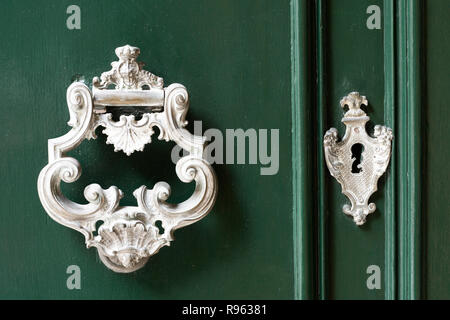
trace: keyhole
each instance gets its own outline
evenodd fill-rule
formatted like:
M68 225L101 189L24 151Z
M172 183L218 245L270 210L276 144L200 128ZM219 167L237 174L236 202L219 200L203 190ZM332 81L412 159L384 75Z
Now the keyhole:
M160 236L162 234L164 234L165 229L163 227L162 222L163 221L159 220L155 222L155 226L158 228Z
M362 157L362 153L364 150L364 146L361 144L360 143L356 143L351 147L352 157L352 168L351 172L354 173L359 173L362 171L361 166Z

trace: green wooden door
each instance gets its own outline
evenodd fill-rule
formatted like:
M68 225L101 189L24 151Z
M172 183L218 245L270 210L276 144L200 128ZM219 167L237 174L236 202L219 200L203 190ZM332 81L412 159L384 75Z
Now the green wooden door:
M342 299L450 298L448 234L448 146L444 134L449 118L443 107L448 98L449 45L441 39L450 29L446 17L449 1L389 0L244 1L230 0L200 1L21 1L2 1L0 13L1 39L0 64L3 76L0 130L2 142L0 228L0 298L83 299ZM114 48L127 44L138 46L147 70L163 77L166 85L177 82L185 85L190 95L189 130L194 132L194 120L202 120L203 131L214 128L224 133L224 146L231 141L226 130L254 130L260 143L262 129L267 129L269 143L275 140L278 147L268 149L277 156L275 174L263 175L261 157L252 165L248 138L244 164L232 159L213 165L220 185L217 200L210 214L201 221L175 232L175 241L150 258L145 267L131 274L118 274L107 269L98 258L95 248L86 249L82 235L53 221L41 206L36 187L37 176L47 162L47 140L68 132L65 90L74 81L85 81L90 87L92 78L109 69L109 63L115 60ZM379 180L379 190L372 198L378 208L360 228L341 212L346 201L339 185L330 175L324 161L322 141L324 132L332 126L344 132L339 99L353 90L368 97L369 133L377 123L389 126L394 130L393 157L385 175ZM79 160L84 170L78 182L63 185L63 192L74 201L84 203L83 190L87 184L98 183L104 188L115 185L125 192L121 205L136 205L132 191L143 184L151 188L157 181L167 181L172 187L171 203L179 202L189 197L195 186L178 181L170 155L174 144L155 140L143 150L128 157L106 144L106 137L98 130L98 140L86 140L69 154ZM81 290L67 288L67 268L73 264L81 269ZM67 27L68 7L75 4L81 9L80 29ZM369 266L380 267L381 287L368 288ZM367 21L373 14L369 6L380 7L380 28L368 28Z

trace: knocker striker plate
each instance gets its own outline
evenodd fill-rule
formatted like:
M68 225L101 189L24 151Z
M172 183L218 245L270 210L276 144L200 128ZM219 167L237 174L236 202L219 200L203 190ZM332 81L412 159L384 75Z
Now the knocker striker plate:
M370 119L362 109L361 105L368 105L368 100L357 92L352 92L340 101L342 108L347 106L348 110L341 121L346 125L346 131L342 141L338 142L338 131L334 128L329 129L324 136L324 147L326 163L331 175L341 184L342 193L346 195L351 202L351 206L347 204L343 206L343 213L353 217L354 222L359 226L365 224L367 215L374 212L376 208L375 203L369 203L369 198L377 189L377 181L384 173L389 163L391 152L392 130L384 126L376 125L374 129L374 139L366 133L365 125ZM360 153L360 159L355 155Z
M165 88L162 78L142 69L143 64L136 61L140 52L138 48L127 45L114 50L119 60L111 63L112 69L93 79L92 92L84 83L78 82L72 83L67 90L67 101L70 117L68 124L73 128L63 136L48 140L49 163L41 170L38 180L38 192L42 205L52 219L61 224L81 232L85 237L87 247L96 247L102 261L107 267L116 272L132 272L144 266L150 256L155 254L164 246L169 246L175 230L198 221L208 214L213 207L217 194L217 180L213 169L203 156L206 139L201 136L194 136L184 128L187 123L185 119L189 106L188 93L182 84L173 84ZM137 200L137 206L119 206L123 193L115 185L103 190L98 184L88 185L83 192L88 204L78 204L66 198L62 193L60 187L61 180L67 183L75 182L81 174L81 164L74 158L66 156L67 152L75 148L85 139L96 139L95 130L98 126L104 127L103 133L107 135L107 143L114 145L114 150L123 152L127 155L137 151L142 151L145 145L151 142L154 126L158 127L160 131L158 139L168 141L173 141L190 153L176 162L176 173L180 180L186 183L195 181L196 187L190 198L179 204L171 204L165 203L171 192L170 186L164 182L157 182L152 189L142 186L135 190L133 194ZM121 115L119 121L114 121L107 108L119 106L145 107L146 112L139 121L132 115ZM164 231L161 235L158 227L154 224L160 220ZM96 221L104 221L97 230Z

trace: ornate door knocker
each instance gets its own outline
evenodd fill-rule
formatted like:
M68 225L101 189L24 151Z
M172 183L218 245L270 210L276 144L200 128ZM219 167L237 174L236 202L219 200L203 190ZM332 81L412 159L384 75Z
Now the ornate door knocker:
M365 96L360 96L359 92L352 92L341 100L341 108L349 107L342 120L346 127L346 131L342 141L337 142L337 131L334 127L327 131L324 137L324 147L326 163L331 174L341 185L343 194L347 196L351 203L351 207L347 204L343 206L343 212L353 217L354 222L358 225L364 225L367 215L374 212L376 208L374 203L368 203L371 196L377 189L377 181L384 173L390 160L391 150L392 130L384 126L376 125L374 129L374 139L366 133L365 125L370 119L362 109L361 105L367 106L368 102Z
M120 61L112 62L112 69L93 79L92 92L83 82L75 82L67 88L67 101L70 117L68 124L73 128L63 136L48 140L48 163L41 171L38 180L38 193L43 206L51 218L61 224L81 232L85 237L87 247L96 247L101 260L107 267L116 272L132 272L144 266L150 256L155 254L164 246L169 246L175 230L198 221L207 215L213 207L217 194L217 180L213 169L203 156L206 138L192 135L184 128L187 123L185 119L189 107L187 90L182 84L173 84L164 88L162 78L142 69L142 63L136 61L140 52L138 48L125 45L114 50ZM76 159L66 156L67 152L75 148L85 139L96 139L95 130L99 126L104 127L103 133L107 134L107 144L114 144L114 151L122 151L128 155L136 151L142 151L145 145L151 142L154 125L160 129L159 140L172 141L190 153L176 162L176 173L180 180L186 183L196 181L195 190L189 199L179 204L165 203L171 192L170 186L164 182L157 182L152 189L142 186L135 190L133 194L137 200L137 206L120 206L119 202L124 194L115 185L103 190L98 184L88 185L83 192L88 204L78 204L66 198L62 193L60 187L61 180L67 183L75 182L81 174L81 165ZM113 121L108 109L117 106L145 107L146 112L139 121L132 115L121 115L119 121ZM156 224L159 220L164 230L161 235ZM96 221L104 222L96 231Z

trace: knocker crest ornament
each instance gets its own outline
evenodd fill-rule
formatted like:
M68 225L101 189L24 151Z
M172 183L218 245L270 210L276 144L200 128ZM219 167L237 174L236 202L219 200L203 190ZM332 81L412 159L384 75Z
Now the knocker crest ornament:
M96 247L103 263L113 271L126 273L134 271L144 266L150 257L155 254L164 246L169 246L175 230L198 221L207 215L213 207L217 194L217 180L213 169L203 156L206 140L204 136L194 136L185 129L186 123L185 118L189 107L188 94L185 87L179 83L164 87L162 78L142 69L142 64L136 61L140 52L138 48L127 45L115 50L119 61L113 62L111 70L102 74L100 78L94 77L92 91L82 82L72 83L67 90L67 101L70 117L68 124L73 128L63 136L48 140L48 164L41 170L38 180L38 193L43 206L51 218L61 224L81 232L85 237L87 247ZM172 141L190 153L176 162L176 173L180 180L187 183L195 180L196 186L190 198L179 204L170 204L166 202L171 192L170 186L164 182L157 182L152 189L142 186L135 190L133 194L137 200L137 206L120 206L119 202L124 194L115 185L103 190L98 184L88 185L83 192L88 204L78 204L66 198L62 193L60 187L61 180L67 183L75 182L81 174L81 164L74 158L66 156L67 152L75 148L85 139L96 139L95 130L99 126L104 127L103 133L107 134L107 144L114 144L114 151L122 151L128 155L136 151L142 151L145 145L151 142L154 125L160 129L159 140ZM119 121L113 121L108 108L119 106L145 107L145 112L140 120L136 120L134 115L121 115ZM156 222L161 222L163 230L161 234ZM102 225L96 230L97 221L103 221Z
M324 147L326 163L331 174L341 184L342 192L350 199L351 207L347 204L343 206L343 213L353 217L354 222L359 226L365 223L367 215L374 212L376 208L375 203L369 203L369 198L377 189L377 181L384 173L389 163L391 152L392 130L384 126L376 125L374 129L374 139L366 133L365 125L370 119L362 109L361 105L367 106L368 102L365 96L360 96L359 92L352 92L341 100L341 108L349 107L342 120L346 127L346 131L342 141L338 142L338 131L334 128L329 129L324 136ZM360 152L361 158L356 157Z

